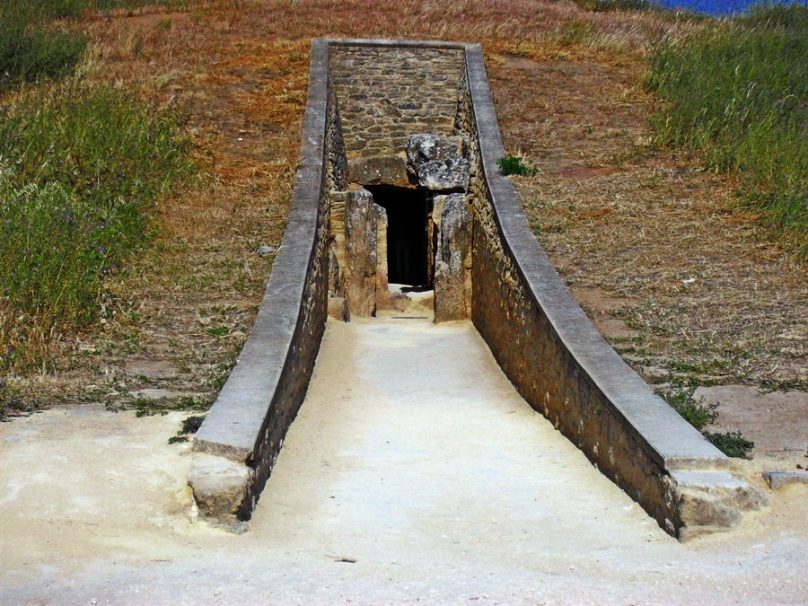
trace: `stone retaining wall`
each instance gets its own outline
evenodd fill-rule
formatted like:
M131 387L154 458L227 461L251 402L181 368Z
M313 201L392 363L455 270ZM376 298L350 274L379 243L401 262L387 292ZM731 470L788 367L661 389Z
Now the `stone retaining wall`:
M303 401L330 306L335 316L347 319L344 303L328 298L329 284L361 277L370 292L387 280L374 266L384 238L370 241L362 275L341 274L337 265L356 248L348 239L379 230L384 219L362 223L362 209L372 209L372 196L365 190L350 189L348 182L415 187L404 150L409 135L427 132L461 142L470 180L466 193L453 193L441 202L440 221L445 229L436 245L442 272L448 272L446 319L470 316L503 369L525 399L577 445L597 466L647 510L665 530L682 538L735 526L743 510L759 506L763 497L728 471L728 460L651 391L601 337L567 290L531 232L515 189L495 165L504 153L479 45L432 42L364 41L314 41L302 153L288 224L255 325L234 370L194 440L194 459L189 480L202 515L231 527L248 518L272 468L286 432Z
M337 96L346 127L344 134L351 181L365 185L383 182L390 185L412 186L406 170L406 158L403 154L407 136L414 133L434 133L447 136L454 134L454 120L459 92L458 87L464 68L463 48L416 46L412 47L344 44L336 41L332 46L329 75Z
M267 285L264 299L249 337L230 376L194 439L194 456L189 481L201 514L208 519L224 526L238 528L241 521L247 520L275 462L286 432L304 399L325 327L327 309L329 216L328 193L334 189L344 189L346 166L337 104L327 78L327 43L313 41L308 100L304 121L301 166L298 171L286 230Z
M500 173L495 161L505 155L479 45L466 48L467 85L458 108L457 127L469 138L474 169L470 194L473 208L472 299L472 320L494 354L500 366L524 398L582 450L609 477L647 510L666 531L683 539L737 525L743 510L759 507L764 497L728 472L728 459L658 397L603 339L570 294L531 231L514 186Z

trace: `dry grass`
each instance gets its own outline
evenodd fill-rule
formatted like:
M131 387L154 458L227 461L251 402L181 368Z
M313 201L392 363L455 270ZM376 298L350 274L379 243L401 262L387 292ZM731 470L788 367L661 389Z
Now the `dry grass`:
M134 393L145 387L161 388L168 404L183 405L211 402L250 327L271 262L254 254L258 245L280 243L297 157L307 74L309 41L313 37L391 37L459 39L482 42L507 148L525 153L541 174L519 180L530 217L571 284L599 288L607 295L636 301L618 313L640 331L631 348L675 365L721 352L736 375L753 382L802 381L797 357L805 352L806 284L803 270L788 263L775 247L759 241L746 218L726 209L727 183L667 157L649 157L644 149L649 101L640 89L644 55L655 35L698 28L697 23L671 21L656 13L587 13L570 2L348 1L288 1L220 2L173 13L155 7L86 18L79 24L92 41L88 62L81 69L86 79L134 89L150 100L179 107L185 114L203 176L160 209L161 228L157 243L111 282L102 321L85 335L67 336L58 342L57 372L6 378L6 393L47 402L64 398L108 401L113 406L142 403ZM147 379L126 374L125 362L132 357L163 361L177 371L168 379Z

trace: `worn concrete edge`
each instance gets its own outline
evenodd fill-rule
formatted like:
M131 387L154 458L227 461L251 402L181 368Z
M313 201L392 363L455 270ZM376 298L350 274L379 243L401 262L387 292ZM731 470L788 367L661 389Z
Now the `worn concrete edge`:
M563 345L595 387L606 397L616 412L646 445L656 461L667 469L703 465L707 467L727 467L728 459L651 390L638 374L630 368L603 338L571 295L530 228L518 195L512 183L501 174L495 162L505 154L487 79L481 47L477 45L466 45L466 66L473 111L477 126L483 170L493 201L494 215L506 246L537 305L542 309Z
M252 455L269 416L279 383L291 355L293 342L298 331L306 281L315 247L318 208L323 176L323 157L326 123L328 46L323 40L312 40L307 106L304 115L300 163L296 174L287 225L265 289L264 297L249 336L243 347L236 364L193 441L194 452L220 456L245 465L250 465Z

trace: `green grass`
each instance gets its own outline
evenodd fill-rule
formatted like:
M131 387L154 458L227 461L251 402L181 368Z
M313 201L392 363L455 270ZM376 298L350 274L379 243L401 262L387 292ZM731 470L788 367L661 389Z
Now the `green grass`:
M27 83L62 79L72 73L84 53L87 42L82 34L53 24L54 20L78 18L89 10L106 11L121 8L130 9L150 5L184 6L187 2L180 0L1 0L0 5L0 92Z
M86 47L86 41L80 33L56 30L49 26L49 22L57 18L78 16L83 9L81 0L55 0L35 2L31 0L18 0L0 5L0 91L16 86L22 83L61 79L70 74L78 63Z
M730 24L718 24L680 41L663 40L651 55L647 85L660 96L661 108L652 121L660 143L693 151L701 155L709 168L739 175L742 200L747 206L759 211L761 222L770 227L795 249L799 258L808 259L808 60L808 8L796 6L776 6L754 9L750 15Z
M522 156L512 154L508 154L497 160L497 164L503 175L512 175L531 176L536 174L536 169L527 163Z
M574 0L578 6L585 10L596 12L602 12L618 10L649 10L652 6L650 0Z
M180 136L180 123L173 113L147 105L131 94L108 88L86 89L74 84L54 90L33 92L19 98L11 105L0 109L0 310L10 308L46 329L79 328L96 317L104 279L149 240L152 210L159 199L168 193L175 181L190 172L189 144ZM0 326L0 337L11 334L10 328ZM0 369L11 360L0 357Z

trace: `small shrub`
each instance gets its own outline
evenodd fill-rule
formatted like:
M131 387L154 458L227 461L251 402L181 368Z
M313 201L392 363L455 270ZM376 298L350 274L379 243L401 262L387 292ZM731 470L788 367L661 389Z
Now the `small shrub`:
M533 167L526 163L523 157L517 155L509 154L497 160L497 164L503 175L513 175L530 176L535 175L537 171L535 167Z
M730 432L720 433L704 432L705 437L714 445L725 454L730 457L749 459L749 453L755 446L754 442L747 439L739 432Z

